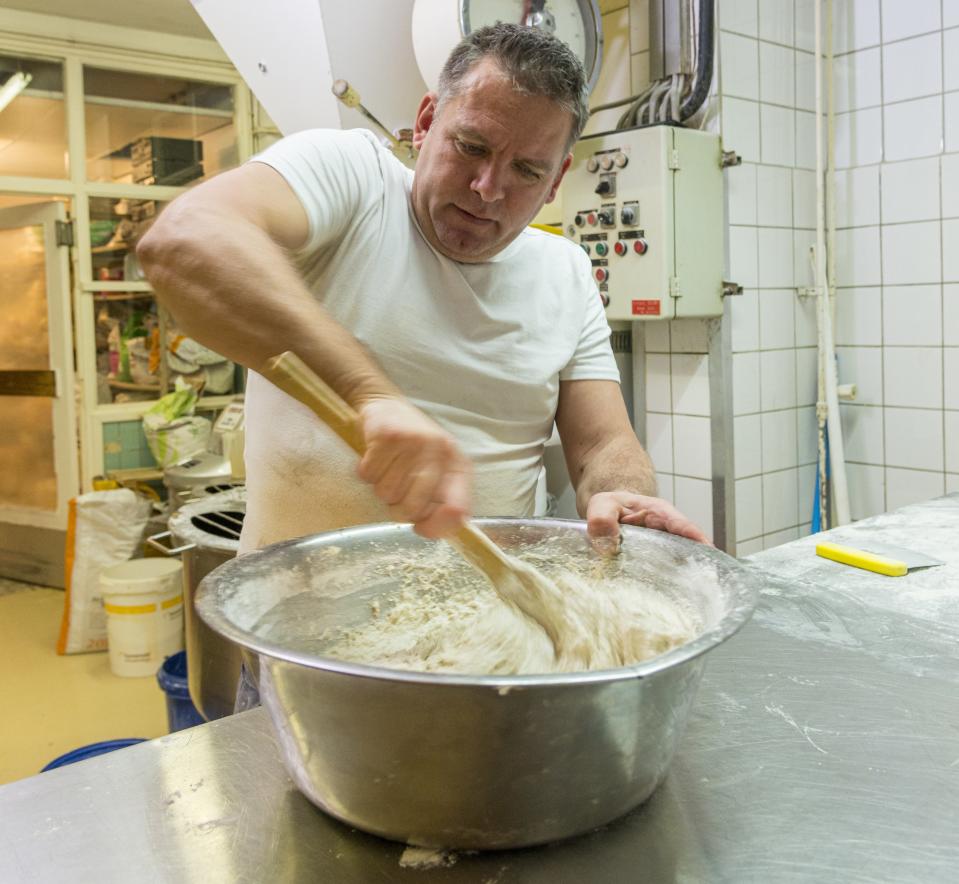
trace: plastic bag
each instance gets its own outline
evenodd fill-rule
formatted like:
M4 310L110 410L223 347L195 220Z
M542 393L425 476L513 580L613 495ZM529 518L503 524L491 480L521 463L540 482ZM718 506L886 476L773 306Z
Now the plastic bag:
M206 450L212 428L211 420L193 415L198 395L196 389L177 378L177 389L159 399L143 416L142 420L144 433L151 452L160 467L165 468L184 461Z
M100 573L105 568L132 558L139 548L152 508L151 502L128 489L89 492L70 500L66 547L66 591L63 617L56 649L59 654L72 654L107 650L106 614L103 609L99 583Z

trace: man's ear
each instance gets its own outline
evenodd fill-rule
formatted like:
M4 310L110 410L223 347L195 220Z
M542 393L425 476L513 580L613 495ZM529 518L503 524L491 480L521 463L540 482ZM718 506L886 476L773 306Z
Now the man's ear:
M572 161L573 156L571 152L565 157L559 172L555 178L544 204L553 202L559 187Z
M437 93L429 92L422 99L415 118L412 144L418 151L421 147L426 136L436 117L438 98Z

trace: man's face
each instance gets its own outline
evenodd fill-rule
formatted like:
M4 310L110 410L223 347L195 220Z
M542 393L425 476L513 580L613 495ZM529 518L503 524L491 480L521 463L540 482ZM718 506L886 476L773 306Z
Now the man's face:
M565 150L572 126L571 116L548 97L518 94L493 61L483 59L466 76L461 93L448 99L437 114L435 93L423 98L415 123L413 144L420 150L414 177L412 199L415 216L428 241L441 253L462 263L484 262L507 246L539 211L543 204L552 200L572 157Z

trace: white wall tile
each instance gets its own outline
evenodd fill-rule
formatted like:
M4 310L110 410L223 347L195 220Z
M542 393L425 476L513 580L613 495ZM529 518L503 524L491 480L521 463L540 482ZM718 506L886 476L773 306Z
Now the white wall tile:
M945 409L959 409L959 348L953 347L945 347L943 352L944 393L943 398Z
M848 0L834 5L834 52L838 54L857 50L865 47L878 45L881 41L880 30L880 0Z
M733 279L745 288L758 288L759 277L758 272L758 250L757 231L756 227L738 226L733 225L728 228L728 238L730 273Z
M882 280L882 268L880 258L880 227L862 227L836 231L835 239L836 249L836 286L861 286L878 285Z
M644 51L650 49L649 14L649 0L629 0L630 44L630 48L633 53Z
M792 227L792 170L784 167L759 165L756 174L758 224L762 226L785 227Z
M882 344L882 310L881 289L877 287L867 288L846 288L838 290L836 298L836 312L835 341L836 345L863 346L876 346Z
M754 352L748 353L733 353L732 358L733 388L733 411L734 415L748 414L758 412L760 408L759 353Z
M814 63L815 57L812 53L797 50L795 60L795 103L798 110L815 111L815 67Z
M901 467L919 470L944 470L943 431L943 412L939 410L886 408L884 417L885 459L886 466Z
M943 286L943 343L947 346L959 346L959 285L952 284Z
M668 473L662 473L656 472L657 494L660 498L674 504L674 479L672 474Z
M959 220L955 219L942 221L943 268L942 268L943 280L951 282L959 281Z
M763 548L769 550L791 542L799 538L799 531L798 527L793 527L782 531L764 535L763 538Z
M882 39L884 43L941 29L940 0L912 0L908 4L898 0L881 0Z
M798 477L796 468L779 472L763 474L763 533L771 533L799 524L798 491Z
M814 500L818 497L816 485L816 463L800 467L797 471L800 525L798 530L801 536L812 534L810 522L812 517Z
M955 0L944 0L942 12L943 16L942 26L945 28L959 26L959 3L956 3Z
M759 475L752 478L737 480L735 484L736 516L736 527L735 534L737 542L763 534L763 506L762 479Z
M959 154L943 154L941 158L941 211L944 218L959 217Z
M816 164L816 137L815 114L803 111L795 111L795 164L798 168L807 169L814 169ZM825 126L823 132L823 139L825 142Z
M741 165L729 167L724 171L729 212L729 223L735 225L755 225L757 221L757 166L752 163L742 163Z
M885 504L885 471L883 467L854 464L848 464L846 468L850 502L851 517L854 521L880 514L886 511Z
M666 412L672 412L672 406L670 388L670 374L669 355L646 354L646 406L649 411Z
M797 297L794 302L795 310L795 335L797 348L817 345L816 308L815 297Z
M959 472L959 411L945 411L944 416L945 460L945 467L948 472Z
M721 7L717 9L719 26L721 29L758 37L758 0L723 0Z
M886 45L882 48L882 99L886 103L906 100L941 93L943 89L942 52L942 38L940 32L930 34Z
M797 449L798 461L799 465L815 464L818 459L818 426L815 407L809 406L797 409Z
M842 403L840 407L845 458L849 461L883 465L883 409L876 406L866 406Z
M674 479L674 505L685 515L698 526L709 539L713 538L712 510L712 481L684 477L676 475Z
M943 96L944 106L944 150L950 152L959 151L959 92L948 92Z
M814 50L815 40L815 4L818 0L795 0L795 41L796 47L810 52Z
M868 165L844 170L836 170L836 224L838 228L878 225L880 221L880 165Z
M722 92L724 96L733 96L755 100L759 99L759 42L755 39L721 31L720 38Z
M793 108L795 107L795 54L794 50L776 44L760 41L759 48L760 96L761 101Z
M811 259L811 255L815 249L816 234L814 230L796 229L794 233L794 286L798 288L811 287L816 285L814 269Z
M814 347L805 347L795 350L795 356L797 383L797 405L802 407L816 404L818 393L818 350Z
M760 423L761 419L759 414L734 417L734 478L737 479L760 474L762 470L762 456Z
M878 46L835 58L834 91L835 111L839 113L880 106L883 102L880 55ZM826 74L823 70L824 85Z
M897 285L913 283L937 283L942 281L942 271L940 241L940 221L932 221L886 226L882 227L882 273L884 284Z
M943 140L943 113L942 96L937 96L888 105L883 108L884 122L884 157L886 161L891 161L937 155L941 152Z
M762 465L764 473L796 467L798 463L797 418L795 409L786 409L781 411L763 412L761 416L762 438Z
M946 493L955 493L959 492L959 474L946 473Z
M710 418L676 414L673 418L673 471L675 475L706 479L711 479Z
M736 556L741 559L763 551L763 537L760 536L746 541L737 542L736 547ZM798 1L803 3L803 0Z
M882 304L883 343L887 345L916 346L942 346L942 304L941 287L937 285L912 285L908 286L888 286L883 289Z
M793 177L792 196L793 210L793 223L795 227L804 228L814 228L816 224L816 178L814 172L803 169L793 169L792 173Z
M794 304L795 295L793 289L770 289L761 291L759 297L760 319L760 346L763 350L789 348L795 346L795 327Z
M883 120L881 108L872 108L864 110L835 115L835 145L836 167L842 169L857 166L864 166L880 162L883 157Z
M670 321L645 321L641 326L644 333L644 348L647 353L670 353Z
M761 133L761 162L766 163L793 167L796 158L795 143L795 111L769 104L760 104Z
M623 7L602 16L602 23L604 43L602 64L599 77L591 97L593 105L603 104L629 95L631 83L631 62L629 40L629 10ZM621 108L615 108L592 115L584 130L587 133L603 132L615 127L616 122L621 112Z
M943 408L943 373L942 347L885 347L883 353L884 401L887 406L900 406L916 408Z
M857 402L861 404L883 405L883 396L882 349L877 347L836 347L839 365L838 378L840 384L853 383L857 385Z
M670 321L671 346L674 353L690 353L707 354L709 349L708 336L708 320L696 318L686 318Z
M944 64L943 77L943 91L951 91L959 89L959 27L943 31L943 60Z
M733 146L744 161L759 162L761 158L760 151L760 126L759 103L730 97L722 100L722 132L724 143Z
M933 157L919 160L881 164L881 200L882 220L884 224L939 219L940 213L939 157Z
M794 45L794 0L761 0L759 11L759 35L761 39L789 46Z
M754 289L746 289L741 296L737 296L730 302L731 316L731 344L733 352L751 351L759 349L758 302L758 292Z
M673 469L672 430L672 420L670 415L651 412L647 412L646 419L646 449L656 470L671 473Z
M708 356L673 353L670 358L672 397L672 410L676 413L691 415L709 416L710 410L708 364Z
M792 229L776 228L758 228L759 288L770 288L791 287L794 282L793 257L793 233Z
M796 382L796 356L793 350L764 351L760 355L760 403L763 411L797 407Z
M944 475L940 472L927 472L915 470L886 468L887 509L891 511L910 504L919 503L940 496L944 493Z

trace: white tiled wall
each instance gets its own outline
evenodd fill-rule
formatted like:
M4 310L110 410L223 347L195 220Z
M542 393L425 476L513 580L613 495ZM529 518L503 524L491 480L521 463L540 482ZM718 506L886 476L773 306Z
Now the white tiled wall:
M904 3L889 0L846 2L838 41L837 76L846 86L842 97L861 112L843 115L844 166L837 179L837 219L841 259L836 328L841 382L855 382L860 389L856 403L842 406L853 517L859 518L959 488L959 285L959 85L959 3L921 0Z

